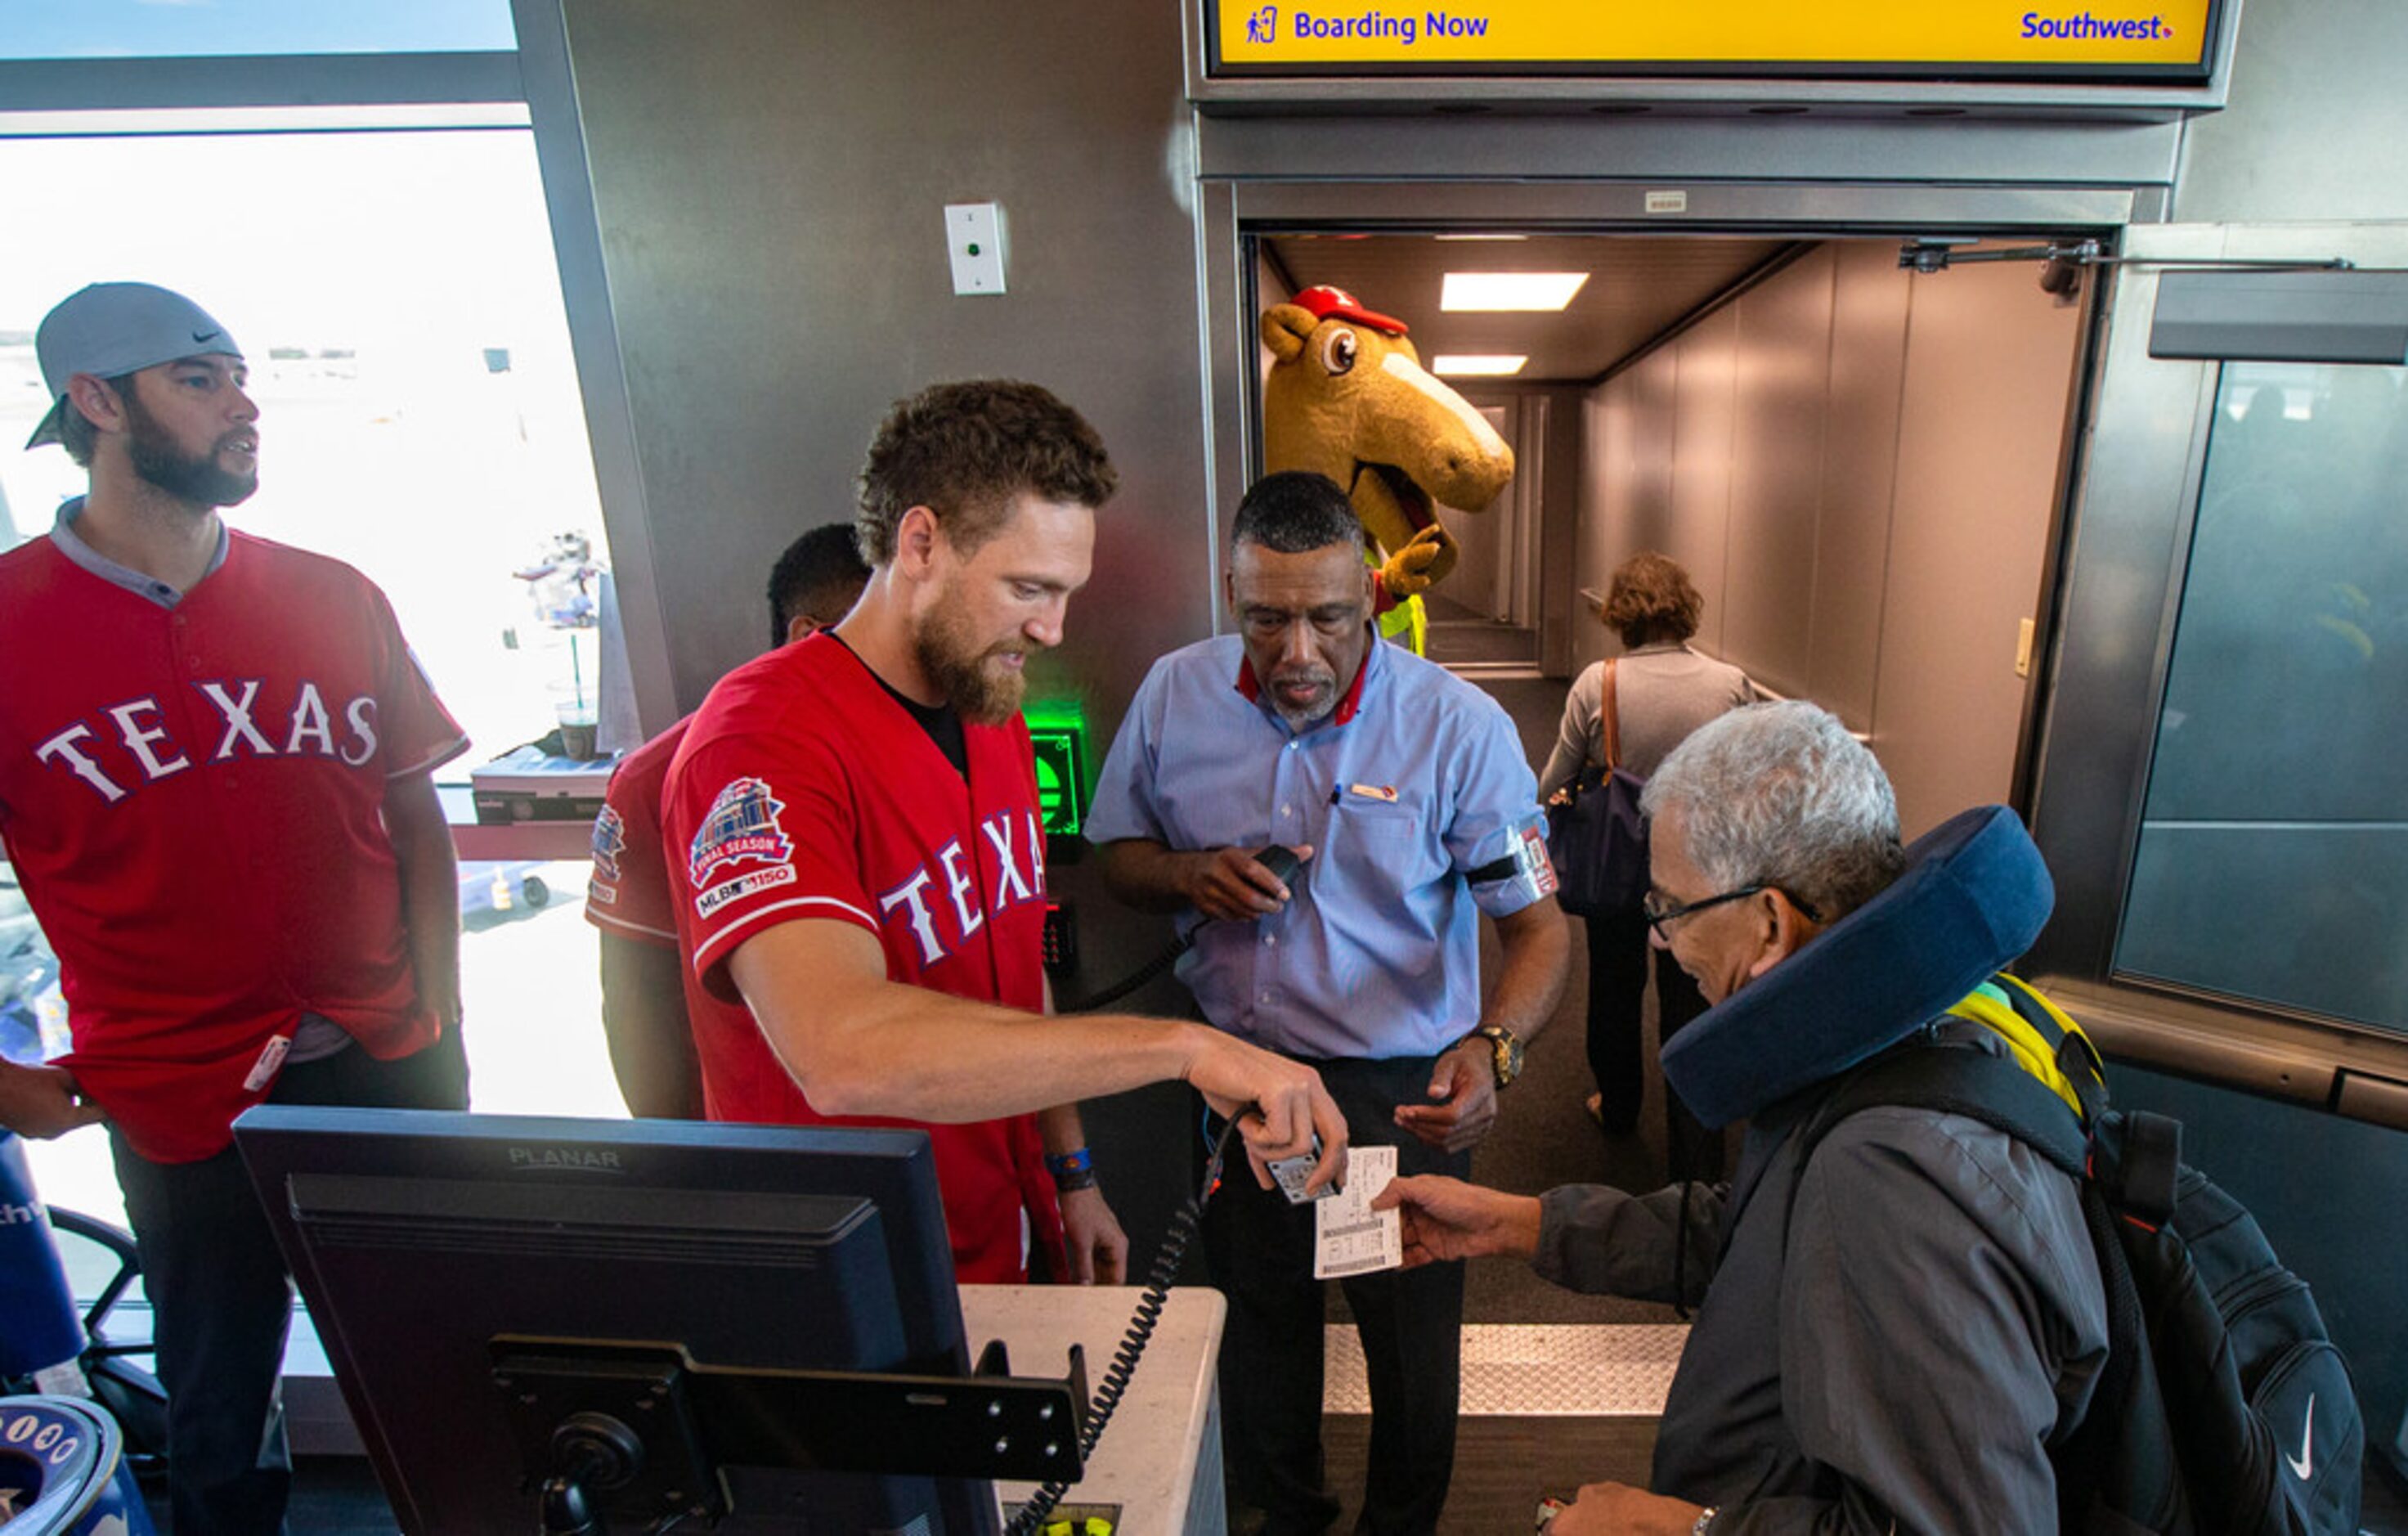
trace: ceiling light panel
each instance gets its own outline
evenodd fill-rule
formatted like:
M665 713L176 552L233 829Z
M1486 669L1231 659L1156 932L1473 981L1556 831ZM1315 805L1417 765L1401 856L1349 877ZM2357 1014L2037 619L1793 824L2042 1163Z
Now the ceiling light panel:
M1559 311L1565 309L1589 278L1586 272L1555 273L1446 272L1442 279L1441 309L1449 311Z
M1454 377L1496 377L1518 374L1527 363L1526 355L1498 354L1440 354L1433 359L1432 368L1437 375Z

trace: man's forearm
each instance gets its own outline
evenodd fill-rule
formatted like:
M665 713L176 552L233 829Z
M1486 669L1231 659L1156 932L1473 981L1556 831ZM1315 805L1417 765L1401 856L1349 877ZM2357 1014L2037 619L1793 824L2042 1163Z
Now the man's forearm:
M603 1024L612 1069L630 1113L642 1117L699 1117L701 1111L696 1059L682 988L682 969L677 949L629 939L606 929L598 933Z
M418 993L422 1002L435 1009L447 1029L457 1024L461 1013L459 959L459 898L456 853L430 781L422 776L396 782L389 787L386 817L402 887L403 915Z
M1193 869L1198 854L1177 852L1155 840L1125 840L1105 843L1099 851L1099 864L1108 888L1122 903L1142 911L1160 912L1179 912L1192 905Z
M1526 1041L1535 1037L1552 1018L1566 988L1570 951L1569 925L1551 897L1497 922L1501 955L1499 973L1482 1012L1482 1023L1499 1025Z
M1041 1141L1045 1153L1050 1156L1061 1156L1084 1148L1086 1142L1081 1113L1078 1104L1067 1103L1054 1106L1039 1112L1037 1118Z
M1185 1075L1213 1033L1200 1026L1121 1015L1043 1016L885 981L874 937L838 924L787 924L745 942L729 960L729 974L763 1027L764 1034L817 1110L834 1115L880 1114L940 1123L971 1121L1035 1112ZM830 945L855 948L862 970L853 975ZM813 940L806 930L840 929ZM812 977L807 987L788 978Z

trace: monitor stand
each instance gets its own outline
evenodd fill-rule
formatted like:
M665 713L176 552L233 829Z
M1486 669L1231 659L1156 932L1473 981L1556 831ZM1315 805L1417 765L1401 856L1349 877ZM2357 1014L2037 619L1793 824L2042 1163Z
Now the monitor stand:
M492 1342L494 1385L504 1398L526 1474L540 1489L544 1536L603 1536L609 1515L649 1525L675 1515L714 1521L729 1511L720 1470L730 1467L979 1479L1076 1480L1083 1472L1080 1440L1088 1400L1083 1348L1071 1345L1066 1379L1013 1377L1001 1342L989 1342L970 1375L738 1369L697 1364L680 1348L506 1337Z

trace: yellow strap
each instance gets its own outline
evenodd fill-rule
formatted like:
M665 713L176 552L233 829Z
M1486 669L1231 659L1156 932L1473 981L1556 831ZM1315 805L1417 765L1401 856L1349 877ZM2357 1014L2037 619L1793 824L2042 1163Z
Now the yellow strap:
M2039 1006L2062 1034L2088 1038L2079 1026L2046 997L2018 979L2002 972L1946 1011L1951 1014L1985 1026L2001 1038L2019 1066L2049 1087L2079 1115L2083 1112L2080 1097L2059 1065L2056 1041L2051 1040L2019 1012L1999 983L2009 983Z

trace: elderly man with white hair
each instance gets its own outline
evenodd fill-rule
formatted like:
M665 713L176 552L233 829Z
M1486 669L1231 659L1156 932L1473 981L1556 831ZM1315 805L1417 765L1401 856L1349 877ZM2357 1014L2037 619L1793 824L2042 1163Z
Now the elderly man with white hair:
M1814 1115L1856 1066L1890 1053L1932 1049L2010 1054L1979 1006L1996 973L2035 939L2054 897L2036 848L2006 808L1973 810L1902 849L1892 788L1870 752L1827 711L1792 702L1735 710L1694 732L1650 780L1642 804L1653 824L1650 926L1713 1006L1663 1053L1667 1078L1707 1125L1750 1121L1732 1183L1637 1196L1603 1186L1567 1186L1526 1198L1433 1177L1395 1180L1376 1203L1402 1211L1408 1262L1512 1254L1570 1288L1656 1299L1703 1298L1660 1423L1650 1490L1595 1483L1555 1520L1555 1534L2057 1529L2058 1491L2050 1452L2080 1423L2108 1351L2106 1303L2075 1181L2027 1146L1977 1120L1923 1108L1876 1107L1823 1127Z

